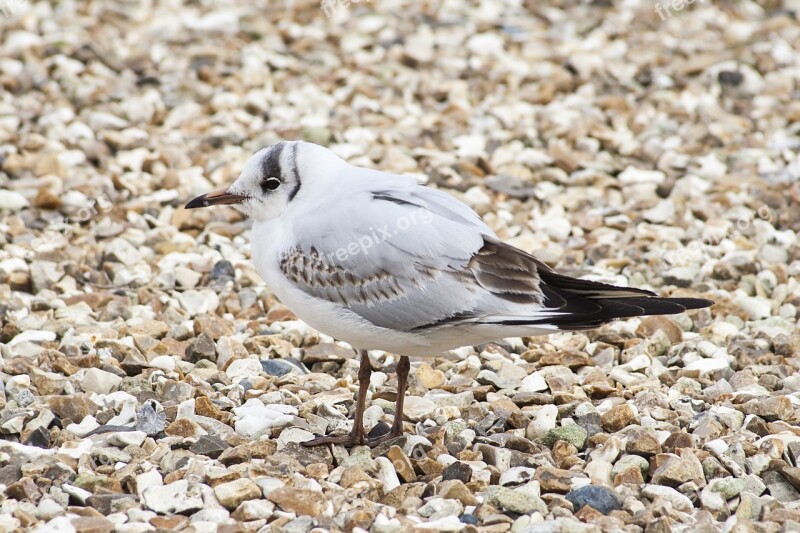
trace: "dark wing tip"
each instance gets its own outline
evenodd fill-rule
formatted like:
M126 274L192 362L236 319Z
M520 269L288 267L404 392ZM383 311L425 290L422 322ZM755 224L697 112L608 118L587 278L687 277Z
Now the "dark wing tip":
M699 298L673 298L672 297L665 299L671 302L683 306L686 310L690 310L706 308L710 307L716 303L715 301L709 299Z

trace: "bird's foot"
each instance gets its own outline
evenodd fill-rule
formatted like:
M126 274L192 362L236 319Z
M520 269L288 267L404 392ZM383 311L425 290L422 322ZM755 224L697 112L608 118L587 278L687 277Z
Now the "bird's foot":
M369 444L369 442L364 434L363 430L361 431L352 431L346 435L324 436L320 436L308 441L302 442L303 446L310 447L328 444L341 445L347 447L351 447L359 445Z
M394 425L390 428L388 424L383 424L383 428L376 426L377 432L375 430L371 431L369 435L365 435L364 432L352 431L346 435L326 436L318 436L311 440L301 443L305 446L309 447L328 444L341 445L347 447L351 447L359 445L366 445L373 448L387 441L405 435L401 424L400 426Z
M393 424L391 428L388 432L375 435L371 431L366 444L370 447L373 448L387 441L404 435L402 424L401 425ZM388 428L388 425L383 426Z

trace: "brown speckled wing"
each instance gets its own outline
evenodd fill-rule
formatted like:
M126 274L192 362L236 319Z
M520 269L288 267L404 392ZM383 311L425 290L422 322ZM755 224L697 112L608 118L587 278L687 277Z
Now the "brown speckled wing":
M368 274L357 275L336 262L334 257L325 257L313 247L305 251L299 246L282 255L280 262L280 267L284 275L299 288L312 295L349 307L356 305L370 306L400 298L404 295L405 290L398 279L382 268Z

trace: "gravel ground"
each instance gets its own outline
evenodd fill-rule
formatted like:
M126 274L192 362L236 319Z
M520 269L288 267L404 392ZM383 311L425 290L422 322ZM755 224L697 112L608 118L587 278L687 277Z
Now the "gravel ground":
M0 3L0 378L0 530L131 532L158 530L307 532L311 530L545 532L800 531L800 242L800 27L797 0L729 1L401 1L376 0L320 6L317 2L171 2L6 0ZM469 203L504 238L571 275L716 300L715 307L677 316L626 320L589 332L507 340L412 362L405 437L375 448L301 447L313 434L348 431L358 364L353 349L304 326L264 288L249 259L249 223L231 209L184 211L181 206L197 194L231 183L250 154L271 142L297 137L327 145L354 164L415 175ZM366 419L370 427L391 421L396 388L393 354L372 352L376 366Z

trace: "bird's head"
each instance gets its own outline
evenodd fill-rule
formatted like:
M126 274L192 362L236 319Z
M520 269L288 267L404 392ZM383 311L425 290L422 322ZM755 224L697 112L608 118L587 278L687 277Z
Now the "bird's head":
M237 180L229 187L201 195L187 203L185 209L191 209L219 205L230 205L242 213L256 220L263 221L280 216L295 199L303 194L304 189L321 186L320 177L330 175L334 167L345 163L329 150L319 145L302 141L280 142L260 150L249 159Z

